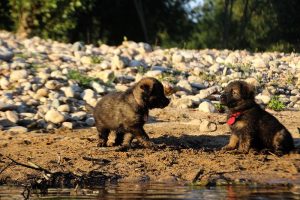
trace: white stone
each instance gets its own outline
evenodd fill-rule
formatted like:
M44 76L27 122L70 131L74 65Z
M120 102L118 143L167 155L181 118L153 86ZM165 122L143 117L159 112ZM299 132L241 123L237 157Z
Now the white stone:
M270 102L271 98L272 97L268 95L264 95L260 93L261 94L259 94L255 97L257 100L261 100L264 104L268 104Z
M213 104L207 101L203 102L199 105L198 110L204 112L213 113L217 112L217 111Z
M105 92L106 90L105 86L99 84L98 82L93 81L91 82L91 86L97 93L101 93L100 94Z
M4 77L3 76L0 80L0 88L4 90L8 89L9 85L9 81Z
M185 109L186 108L191 108L193 105L193 101L191 99L187 98L180 98L178 99L174 99L171 103L173 107Z
M162 73L162 71L158 70L152 70L148 71L145 75L145 76L152 77L157 77L161 75Z
M48 96L49 92L50 91L46 88L41 88L37 90L36 93L39 97L44 97Z
M204 99L215 93L219 90L219 87L217 86L213 86L211 87L206 89L200 90L199 94L197 94L198 97L202 99Z
M123 59L122 60L119 56L115 56L112 58L111 65L112 69L123 69L126 65L126 64Z
M11 72L10 76L10 80L13 81L17 81L21 79L26 79L28 76L28 74L26 70L15 70Z
M72 87L68 86L70 87L64 87L60 88L64 93L66 97L71 97L71 98L75 96L75 91Z
M59 81L55 80L50 80L46 82L45 86L47 89L54 90L59 89L61 87L61 83L60 85Z
M65 116L60 112L56 110L52 109L48 111L45 116L45 120L49 122L51 122L55 124L58 124L64 121L65 120Z
M91 64L92 62L92 61L91 57L85 56L84 56L80 58L80 62L83 64Z
M216 123L208 121L209 120L202 120L200 124L199 130L202 132L212 132L217 130L217 126Z
M70 106L68 104L64 104L59 106L58 106L57 110L61 112L70 112Z
M91 89L86 89L80 94L82 95L80 95L83 100L88 101L90 99L95 97L95 92Z
M19 119L18 114L14 111L6 111L5 113L8 120L9 120L14 123L17 123Z
M26 127L20 126L14 126L12 127L11 127L7 130L10 132L24 133L28 132L28 129Z
M172 62L175 63L179 63L184 61L184 57L180 54L178 53L174 53L172 56Z
M68 129L73 129L73 123L71 122L63 122L62 125L62 127L64 127Z
M77 121L80 120L84 119L87 115L87 113L83 111L77 111L79 112L72 113L71 116L72 119Z
M189 92L192 92L192 87L188 81L186 80L180 80L177 84L177 86Z

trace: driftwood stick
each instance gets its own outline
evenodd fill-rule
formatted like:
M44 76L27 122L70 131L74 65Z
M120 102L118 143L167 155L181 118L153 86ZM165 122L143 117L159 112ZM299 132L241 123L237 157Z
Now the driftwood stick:
M45 172L49 174L54 174L48 170L37 165L31 162L30 161L30 165L29 165L22 163L19 162L9 157L6 158L10 159L14 164L21 166L32 169Z
M4 167L0 170L0 174L4 172L7 168L13 164L15 163L12 161L9 163Z

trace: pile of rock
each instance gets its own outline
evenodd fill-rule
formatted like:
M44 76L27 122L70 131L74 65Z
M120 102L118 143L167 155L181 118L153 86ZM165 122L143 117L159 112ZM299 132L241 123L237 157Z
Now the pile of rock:
M49 40L45 40L35 37L28 39L21 39L8 32L0 32L0 130L5 129L17 131L26 131L30 129L51 129L63 126L70 129L82 126L94 126L94 121L91 114L86 111L85 104L95 106L96 102L105 94L111 91L119 90L123 91L144 76L149 76L157 78L176 91L171 97L172 101L171 106L183 108L196 108L204 112L218 112L217 105L222 88L231 80L238 79L245 79L258 87L257 101L263 104L268 104L272 97L277 96L289 109L300 109L300 55L295 53L288 54L276 52L256 53L245 51L214 50L210 49L198 50L163 49L158 47L152 47L148 44L125 41L119 46L102 45L98 47L91 45L85 45L79 42L72 44L67 44Z

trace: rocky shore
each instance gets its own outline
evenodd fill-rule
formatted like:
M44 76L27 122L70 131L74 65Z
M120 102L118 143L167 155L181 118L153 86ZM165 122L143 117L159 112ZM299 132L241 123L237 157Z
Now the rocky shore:
M162 81L165 86L170 89L171 107L182 108L192 108L211 113L222 111L222 107L218 102L221 90L230 80L239 79L245 79L257 87L257 102L276 110L300 110L300 55L296 53L285 53L275 52L253 53L244 50L240 51L205 49L201 50L167 49L152 46L148 44L125 41L119 46L110 46L103 44L98 47L77 42L73 44L60 43L56 41L42 39L35 37L28 39L21 39L8 32L0 31L0 130L6 130L16 132L25 132L33 130L46 131L61 127L72 129L80 127L90 127L94 125L94 120L85 108L85 104L95 105L97 101L105 94L111 91L124 90L144 76L155 77Z
M179 182L204 186L223 185L280 185L292 187L299 193L300 162L300 154L293 154L280 157L273 154L266 155L253 152L246 154L229 153L218 151L228 142L229 131L223 106L219 104L219 98L223 88L230 80L243 79L256 86L257 91L256 100L286 126L293 136L296 147L300 147L299 133L300 109L300 56L297 52L288 54L276 52L253 53L246 51L237 51L206 49L200 50L164 49L147 44L127 41L116 47L103 44L98 47L81 43L67 44L38 38L22 39L11 33L0 31L0 184L18 184L26 187L24 191L36 188L67 187L92 187L110 181L122 180L126 182L155 181L168 183ZM133 147L127 152L116 151L112 148L98 148L93 116L85 109L87 104L94 106L101 97L111 91L123 91L145 76L155 77L163 82L172 104L165 108L151 110L145 129L150 138L157 146L157 150L140 148L134 140Z

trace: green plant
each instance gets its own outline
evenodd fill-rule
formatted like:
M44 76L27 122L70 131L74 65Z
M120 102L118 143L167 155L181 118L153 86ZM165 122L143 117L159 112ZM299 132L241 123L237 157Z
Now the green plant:
M162 81L166 81L170 83L175 84L178 82L176 78L176 76L175 78L171 72L163 72L158 78L158 80Z
M143 75L148 71L146 67L142 66L138 66L137 68L137 72Z
M215 77L217 76L209 74L204 72L202 72L199 76L202 80L209 81L213 81L217 78Z
M97 79L92 77L87 77L89 76L84 75L80 72L76 70L70 70L67 75L68 78L74 80L78 82L78 84L84 87L88 87L92 81L97 81Z
M103 60L103 58L98 56L92 56L91 59L93 64L98 64L102 62Z
M224 113L225 111L225 106L219 103L214 103L215 108L219 111L217 112Z
M269 108L276 111L280 111L286 108L285 107L285 106L283 102L281 101L280 100L278 96L273 96L268 104L268 108Z

